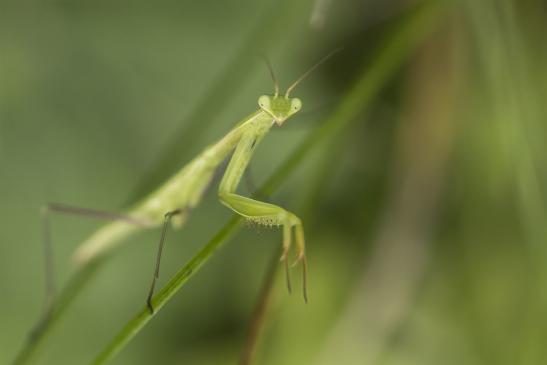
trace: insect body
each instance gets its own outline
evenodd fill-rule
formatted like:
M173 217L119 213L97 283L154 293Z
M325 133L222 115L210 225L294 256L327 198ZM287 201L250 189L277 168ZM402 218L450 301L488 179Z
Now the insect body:
M293 239L296 247L296 263L302 263L303 277L303 295L307 302L306 275L307 267L303 226L301 221L295 214L275 205L239 195L236 191L255 149L266 134L275 126L281 126L301 109L302 105L300 99L290 97L290 92L313 70L334 53L331 53L306 72L289 87L284 95L279 95L279 86L271 68L268 63L275 86L275 95L263 95L258 100L259 109L240 122L220 140L205 149L165 183L128 211L126 215L120 215L55 205L50 205L48 210L88 215L115 220L96 231L75 253L75 260L78 265L85 265L110 250L132 234L143 229L163 225L154 274L147 301L148 308L153 312L152 297L159 272L160 261L167 227L170 222L178 228L184 224L189 213L199 202L213 178L215 171L225 158L233 152L229 163L220 183L218 196L222 204L254 223L271 226L281 226L283 234L283 249L281 259L285 266L288 287L290 292L290 286L288 258ZM46 281L49 288L53 288L51 270L46 264ZM46 253L50 251L48 219L46 223Z
M198 204L204 192L211 181L216 169L230 152L234 151L226 171L221 181L218 193L220 201L226 206L247 219L259 224L283 226L283 254L281 259L286 265L291 241L293 227L296 233L297 261L305 261L305 250L303 230L300 219L292 213L278 206L245 197L237 194L236 190L255 149L261 140L275 124L280 126L290 117L301 109L300 99L276 95L272 96L263 95L259 99L260 109L247 118L218 142L208 147L161 187L128 212L129 216L144 223L148 227L158 226L172 219L173 224L180 227L185 221L190 210ZM84 264L120 242L115 237L125 238L129 234L142 228L123 221L117 221L107 225L95 233L76 251L75 258L78 264ZM306 299L306 290L304 286L304 296ZM150 309L150 305L151 292L148 301Z

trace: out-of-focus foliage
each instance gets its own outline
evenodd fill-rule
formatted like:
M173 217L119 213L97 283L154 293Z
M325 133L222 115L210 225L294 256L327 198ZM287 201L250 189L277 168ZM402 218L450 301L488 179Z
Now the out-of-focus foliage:
M547 362L547 266L546 165L547 28L545 4L539 0L453 0L439 13L439 21L372 105L365 105L357 123L340 139L312 154L270 199L301 215L307 230L311 303L304 305L299 295L287 295L281 275L277 277L257 360L260 364L541 364ZM40 313L43 289L40 207L50 201L106 210L119 210L165 178L255 108L258 95L271 92L272 84L259 55L268 54L284 87L321 56L343 44L344 50L297 89L295 95L304 99L303 113L267 136L251 163L252 175L258 185L337 107L377 47L421 1L336 0L284 1L1 1L0 6L0 349L0 364L12 361ZM246 329L268 262L280 243L280 232L251 227L230 240L115 360L113 364L235 364L244 342ZM158 231L141 234L101 267L48 336L34 360L39 364L86 364L143 305L152 269ZM162 270L163 283L221 227L231 214L210 193L182 231L170 232ZM70 253L99 224L71 217L55 217L53 226L57 277L63 285L71 274Z

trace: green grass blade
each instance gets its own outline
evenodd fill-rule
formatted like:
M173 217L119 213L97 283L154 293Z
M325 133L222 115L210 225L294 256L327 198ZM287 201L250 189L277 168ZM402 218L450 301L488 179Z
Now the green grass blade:
M103 260L97 260L76 272L69 281L67 285L63 288L50 311L48 316L38 323L29 335L26 342L14 360L12 365L21 365L29 363L33 358L37 350L50 332L54 325L62 316L65 311L70 305L80 291L91 278Z

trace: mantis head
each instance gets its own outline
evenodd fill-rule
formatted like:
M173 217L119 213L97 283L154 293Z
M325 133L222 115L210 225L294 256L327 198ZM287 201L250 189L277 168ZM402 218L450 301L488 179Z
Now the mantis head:
M261 109L270 115L271 115L277 125L280 126L289 118L300 110L302 106L302 101L298 98L293 98L289 97L291 91L313 71L320 65L341 49L337 49L324 57L308 70L287 88L284 96L279 96L279 85L269 61L265 59L267 65L274 83L275 91L275 95L263 95L259 97L258 102Z
M272 116L276 124L280 126L289 118L300 110L302 106L301 100L297 98L290 98L287 96L281 96L277 95L263 95L259 97L258 102L260 108Z

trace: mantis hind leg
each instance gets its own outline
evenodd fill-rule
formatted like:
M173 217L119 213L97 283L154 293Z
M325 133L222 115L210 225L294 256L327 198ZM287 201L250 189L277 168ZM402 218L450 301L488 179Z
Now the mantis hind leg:
M44 264L45 276L45 288L44 311L40 323L47 323L52 310L56 293L56 287L54 271L53 248L51 237L51 213L58 213L66 215L76 216L93 219L112 221L120 221L140 227L147 227L153 223L145 219L134 217L124 214L78 207L61 204L51 203L42 206L41 213L43 236Z
M305 251L305 241L303 227L300 219L292 213L278 206L252 199L233 193L220 192L219 197L222 203L237 213L248 219L249 221L268 226L283 226L283 252L281 256L280 261L284 263L286 273L288 290L291 291L291 285L288 260L293 237L296 245L296 259L292 266L302 262L303 282L303 298L307 303L307 263Z

